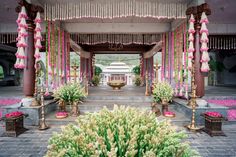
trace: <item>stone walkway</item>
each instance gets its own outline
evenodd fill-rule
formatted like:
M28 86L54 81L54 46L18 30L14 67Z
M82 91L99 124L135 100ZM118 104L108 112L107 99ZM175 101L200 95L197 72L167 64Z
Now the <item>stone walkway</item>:
M44 131L40 131L35 127L27 127L29 130L15 138L13 137L0 137L0 157L40 157L44 156L47 150L48 139L51 137L53 132L60 132L60 125L55 125L50 127L50 129ZM198 150L202 157L236 157L236 123L231 125L225 125L223 129L227 136L221 136L211 137L205 133L197 133L187 132L188 136L187 140L191 144L192 148ZM3 129L1 126L0 133L1 134L3 133ZM184 129L182 126L180 129Z

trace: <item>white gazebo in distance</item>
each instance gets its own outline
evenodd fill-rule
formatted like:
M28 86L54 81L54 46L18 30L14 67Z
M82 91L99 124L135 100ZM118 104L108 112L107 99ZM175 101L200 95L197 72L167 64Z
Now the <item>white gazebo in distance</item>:
M107 66L102 69L103 70L101 74L101 84L106 85L107 85L107 82L113 80L123 80L126 84L127 85L132 85L132 80L134 76L134 74L132 72L132 67L126 65L126 63L120 62L113 62L109 65L111 66Z

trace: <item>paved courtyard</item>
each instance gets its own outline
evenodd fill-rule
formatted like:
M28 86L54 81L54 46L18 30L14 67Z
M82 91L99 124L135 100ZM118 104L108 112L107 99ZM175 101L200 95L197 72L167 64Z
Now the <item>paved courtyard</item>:
M36 127L32 127L26 126L29 130L15 138L13 137L0 137L0 157L40 157L44 156L47 150L48 139L51 137L53 132L60 132L60 125L55 125L50 127L50 129L43 131L39 131ZM223 129L226 135L227 136L221 136L211 137L204 132L200 133L195 133L187 132L188 136L188 140L193 148L197 150L203 157L236 157L236 123L231 125L225 125ZM4 128L1 127L0 132L2 134ZM185 129L182 126L181 129Z
M50 124L50 129L43 131L39 131L37 127L29 126L25 126L28 130L23 134L19 135L17 138L9 137L2 137L4 130L4 123L0 121L0 157L36 157L40 157L44 156L47 150L48 139L52 136L53 132L60 132L60 127L75 120L71 117L62 121L52 119L54 118L54 112L51 115L47 117L48 121L48 124ZM176 118L172 120L172 124L175 125L181 129L185 130L188 135L187 141L191 144L192 148L197 150L201 156L206 157L236 157L236 123L228 123L223 125L223 130L226 136L221 136L211 137L207 134L203 132L199 133L193 133L186 130L183 126L189 123L189 120L180 113L176 112ZM134 101L132 100L124 99L124 95L130 98L135 98L139 97L142 98L144 92L144 88L134 89L136 88L127 88L127 90L114 93L111 92L109 88L101 87L98 88L90 89L90 96L87 101L83 104L84 106L89 105L93 106L97 100L101 104L107 103L107 105L114 101L124 101L129 103ZM0 97L6 97L12 95L11 91L14 87L3 87L4 90L0 90ZM20 90L19 88L13 91L14 96L21 97ZM138 107L142 104L148 104L148 102L142 102L143 98L139 100L136 100L139 105L136 106ZM215 90L219 87L214 87L216 88L208 89L207 92L210 90ZM157 120L162 120L165 118L161 117ZM226 91L232 92L232 88ZM120 98L120 100L113 100L116 98ZM173 107L170 107L170 110L173 110ZM114 97L110 97L111 93ZM106 100L108 97L111 99ZM103 91L100 90L103 89Z

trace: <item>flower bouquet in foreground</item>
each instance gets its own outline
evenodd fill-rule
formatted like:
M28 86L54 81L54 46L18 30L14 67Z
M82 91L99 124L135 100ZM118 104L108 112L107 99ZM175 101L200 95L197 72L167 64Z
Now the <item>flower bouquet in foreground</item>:
M146 157L187 157L198 156L197 152L191 149L189 145L184 140L186 136L185 133L176 131L175 128L165 121L157 122L154 114L150 112L142 111L135 108L126 108L122 106L120 107L115 106L114 110L110 111L105 108L98 113L92 113L78 117L77 124L71 124L64 127L61 133L55 133L49 141L48 151L46 155L47 157L56 156L71 156L104 157Z

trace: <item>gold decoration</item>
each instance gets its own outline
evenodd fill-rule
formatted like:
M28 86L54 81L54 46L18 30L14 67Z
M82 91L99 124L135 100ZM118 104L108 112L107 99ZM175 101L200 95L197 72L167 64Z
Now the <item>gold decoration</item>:
M148 71L146 71L146 77L145 75L146 79L145 82L146 80L146 85L145 96L150 96L149 84L148 79Z
M41 97L41 117L39 125L39 130L45 130L49 128L50 127L46 124L45 119L45 110L44 106L45 108L44 99L44 90L42 85L41 89L41 93L40 91Z

